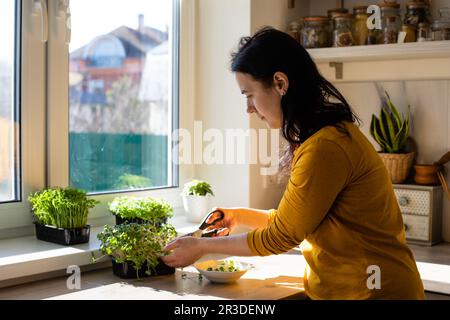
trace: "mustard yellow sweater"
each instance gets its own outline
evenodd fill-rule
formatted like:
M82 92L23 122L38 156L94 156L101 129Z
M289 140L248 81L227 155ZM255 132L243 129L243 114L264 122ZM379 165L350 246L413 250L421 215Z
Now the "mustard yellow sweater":
M308 265L305 271L304 282L306 294L312 299L424 299L424 290L413 255L406 243L402 218L388 173L377 152L355 124L344 122L349 136L342 133L332 126L323 128L308 139L295 150L292 165L291 176L278 208L271 210L268 227L255 230L249 233L247 239L250 248L255 255L263 256L283 253L293 248L301 243L301 248Z

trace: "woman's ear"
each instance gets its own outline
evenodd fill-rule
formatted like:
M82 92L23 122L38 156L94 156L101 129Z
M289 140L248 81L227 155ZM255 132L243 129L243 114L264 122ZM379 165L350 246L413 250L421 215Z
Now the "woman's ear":
M278 93L282 96L283 96L287 93L289 86L289 80L286 74L282 72L276 72L274 75L273 79L275 88Z

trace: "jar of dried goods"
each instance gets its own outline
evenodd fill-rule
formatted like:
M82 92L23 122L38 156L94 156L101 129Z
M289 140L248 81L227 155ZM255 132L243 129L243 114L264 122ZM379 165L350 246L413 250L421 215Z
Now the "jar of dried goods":
M368 14L367 13L367 6L357 6L353 8L354 19L354 28L353 33L354 41L355 41L354 45L362 45L366 44L368 36L369 31L367 25Z
M352 32L353 26L352 27L353 21L353 14L340 14L334 16L334 20L333 41L333 47L339 47L352 46L354 43Z
M389 16L391 17L387 17L386 24L384 27L383 32L383 43L386 44L397 43L398 37L399 29L397 25L397 17L395 16Z
M301 30L301 44L306 48L321 48L330 46L330 30L329 19L324 16L312 16L303 18L303 27Z
M406 34L405 35L404 42L415 42L416 40L416 27L412 26L413 25L404 24L401 31Z
M407 24L415 26L417 28L419 23L430 23L430 9L428 4L422 1L409 1L406 6L406 12L404 21L406 25Z
M296 21L292 21L289 25L289 33L294 39L300 43L300 37L301 27L300 23Z
M342 7L340 8L331 9L327 10L327 14L330 24L330 30L334 30L334 16L337 15L341 14L345 14L349 13L348 9Z
M388 22L388 18L394 16L396 17L396 24L397 30L400 30L402 25L402 20L400 12L400 4L395 1L393 2L387 2L379 3L378 6L380 7L381 13L381 29L380 36L378 40L379 43L384 43L384 31L386 26Z
M418 24L417 37L417 42L420 42L427 41L431 40L431 32L430 25L427 23L423 22Z
M436 41L445 40L450 40L450 8L443 8L439 9L439 18L433 22L433 24L431 28L432 32L432 39Z

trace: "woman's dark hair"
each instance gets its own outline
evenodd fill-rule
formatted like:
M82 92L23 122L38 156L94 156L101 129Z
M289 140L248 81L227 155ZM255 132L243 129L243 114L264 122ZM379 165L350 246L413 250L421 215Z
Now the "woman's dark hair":
M273 77L276 72L282 72L286 74L289 80L289 87L281 102L283 117L282 135L290 143L282 167L289 165L294 150L309 137L325 126L335 126L338 130L347 133L342 121L359 122L358 117L354 114L346 100L336 88L320 74L313 60L303 46L288 34L270 27L263 27L251 37L242 37L238 51L232 54L231 71L249 74L267 87L273 86Z

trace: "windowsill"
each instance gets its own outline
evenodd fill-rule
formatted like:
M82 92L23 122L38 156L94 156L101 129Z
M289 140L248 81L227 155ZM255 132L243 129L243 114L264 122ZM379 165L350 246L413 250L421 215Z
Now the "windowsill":
M90 239L89 243L71 246L63 246L39 240L35 236L31 236L0 240L0 288L21 283L33 281L33 277L38 278L43 274L49 274L66 270L68 266L73 265L89 268L100 267L110 260L108 257L103 257L93 262L92 259L93 255L97 258L101 257L103 253L99 252L100 242L97 238L97 234L101 232L104 227L92 227L90 233ZM188 222L183 214L175 213L174 217L168 220L176 229L179 235L185 234L194 231L198 224Z
M92 255L98 258L103 254L99 251L100 243L96 236L104 227L92 227L89 243L66 247L43 241L37 240L35 236L30 236L4 240L0 240L0 288L18 284L40 280L43 274L49 274L44 278L54 277L63 274L69 265L76 265L87 269L104 268L110 266L108 257L103 257L92 263ZM426 291L446 294L450 294L450 243L443 243L430 247L425 247L414 245L410 245L416 259L418 268ZM169 220L180 235L194 231L198 224L188 222L183 214L176 212L174 217Z

